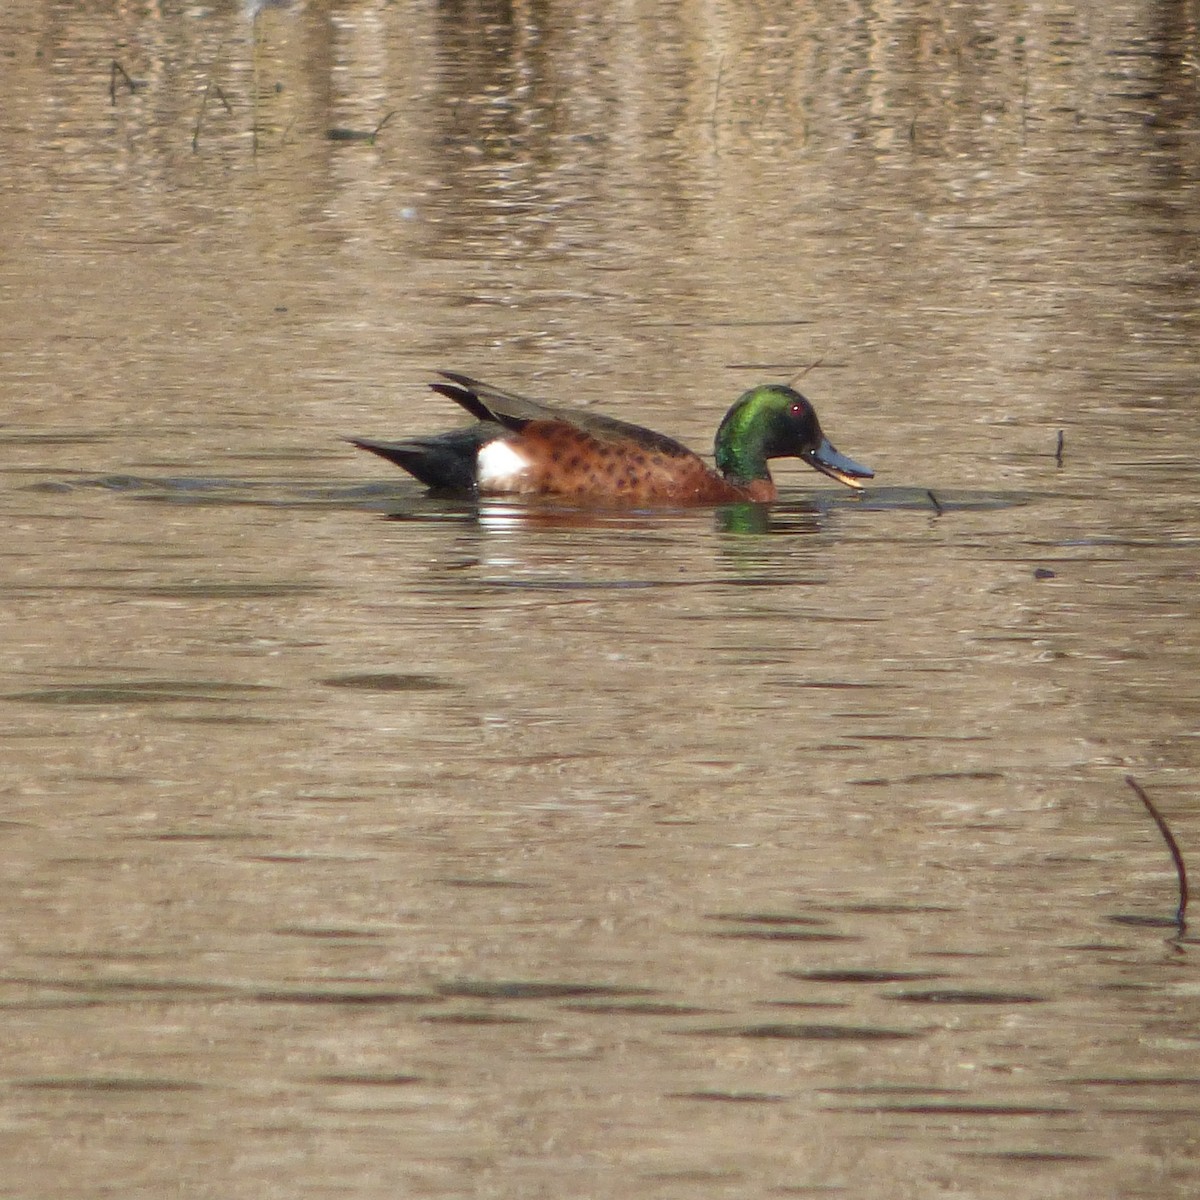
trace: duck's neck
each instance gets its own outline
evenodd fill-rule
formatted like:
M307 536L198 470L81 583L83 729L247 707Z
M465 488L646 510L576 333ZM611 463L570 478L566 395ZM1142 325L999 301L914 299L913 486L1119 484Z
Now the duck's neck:
M718 429L715 440L715 459L718 470L731 482L744 486L759 481L772 483L767 463L768 430L760 412L754 406L740 403L730 410Z

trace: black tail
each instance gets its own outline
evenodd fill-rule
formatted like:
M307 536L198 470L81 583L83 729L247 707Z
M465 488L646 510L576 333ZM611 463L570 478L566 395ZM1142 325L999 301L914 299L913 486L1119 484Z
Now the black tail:
M479 425L436 435L409 439L399 442L388 442L365 438L346 439L358 447L384 458L408 472L433 491L474 494L476 490L476 456L481 445L495 435L497 428Z

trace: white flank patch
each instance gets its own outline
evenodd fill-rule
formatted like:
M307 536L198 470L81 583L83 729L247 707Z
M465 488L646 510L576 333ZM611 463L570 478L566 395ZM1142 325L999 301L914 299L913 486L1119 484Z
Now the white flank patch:
M480 491L505 492L521 492L528 486L529 460L505 439L494 439L480 448L477 455L477 478Z

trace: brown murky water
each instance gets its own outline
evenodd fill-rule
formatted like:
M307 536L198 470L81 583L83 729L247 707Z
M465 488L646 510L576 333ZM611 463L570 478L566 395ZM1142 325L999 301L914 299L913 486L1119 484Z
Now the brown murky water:
M1123 778L1141 779L1199 862L1200 632L1196 282L1200 242L1196 4L788 6L319 3L249 19L233 6L9 2L3 12L0 496L4 532L0 725L4 762L0 1113L6 1196L929 1197L1195 1197L1200 994L1195 937L1172 938L1176 882L1163 844ZM803 380L837 446L879 473L861 499L793 463L774 509L612 514L428 501L404 475L338 441L439 429L457 418L424 384L439 366L639 420L704 448L733 395L815 365Z

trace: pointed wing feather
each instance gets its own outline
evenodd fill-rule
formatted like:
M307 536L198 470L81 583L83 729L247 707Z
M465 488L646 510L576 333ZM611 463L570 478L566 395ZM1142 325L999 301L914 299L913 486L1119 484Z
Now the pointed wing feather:
M674 439L635 424L583 410L544 404L491 386L462 374L438 371L455 386L438 383L430 385L434 390L454 400L479 420L494 422L512 430L519 430L532 421L558 422L583 430L603 442L630 441L643 448L665 454L692 456L693 452Z

